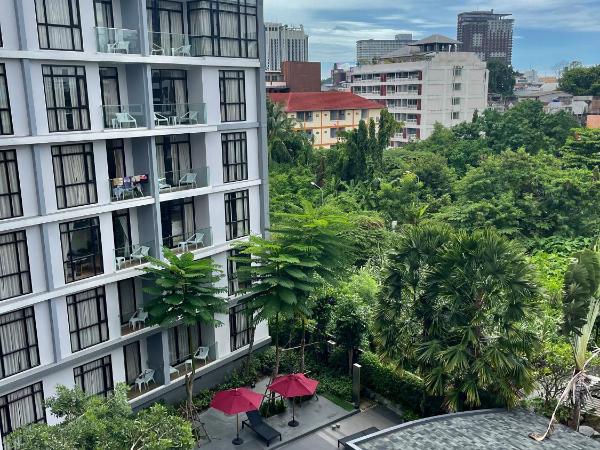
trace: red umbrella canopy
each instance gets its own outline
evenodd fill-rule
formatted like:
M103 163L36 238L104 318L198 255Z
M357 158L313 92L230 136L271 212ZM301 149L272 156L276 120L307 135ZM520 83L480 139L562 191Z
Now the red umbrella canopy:
M229 415L233 415L258 409L264 396L246 388L237 388L223 391L216 393L211 402L210 406Z
M268 388L268 389L277 393L287 398L312 395L315 393L317 386L319 382L316 380L308 378L302 373L286 375L277 378Z

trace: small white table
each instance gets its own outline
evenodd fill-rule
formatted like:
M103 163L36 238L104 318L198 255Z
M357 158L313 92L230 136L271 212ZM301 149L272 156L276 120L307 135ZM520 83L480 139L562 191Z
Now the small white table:
M170 366L169 369L170 375L175 374L179 375L179 370L176 368L172 366Z

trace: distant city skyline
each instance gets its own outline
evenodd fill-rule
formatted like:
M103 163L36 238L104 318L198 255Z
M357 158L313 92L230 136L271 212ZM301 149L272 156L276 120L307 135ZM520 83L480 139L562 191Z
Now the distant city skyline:
M310 60L322 62L322 77L327 75L334 62L353 63L356 57L356 41L362 39L393 39L397 33L412 33L418 39L434 33L444 34L450 37L456 37L457 14L464 11L493 9L500 13L512 13L515 20L513 60L514 67L521 71L532 69L546 75L554 75L554 68L558 63L577 60L586 65L600 64L600 52L597 44L600 40L600 0L520 0L488 1L466 0L450 2L439 0L406 0L400 4L394 0L369 0L367 9L364 1L346 0L342 3L332 0L304 0L300 2L284 2L280 0L265 0L265 20L297 25L302 24L310 38Z

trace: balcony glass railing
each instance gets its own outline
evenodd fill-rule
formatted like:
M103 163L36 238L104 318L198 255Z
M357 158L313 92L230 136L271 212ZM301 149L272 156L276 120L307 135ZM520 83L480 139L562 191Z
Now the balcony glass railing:
M138 31L134 30L102 27L95 27L97 47L97 52L102 53L139 54L140 54L140 43Z
M135 105L106 105L102 107L105 120L105 128L110 129L123 129L145 127L147 126L144 110L144 105L140 104Z
M178 104L154 104L154 120L155 126L167 126L188 125L207 124L205 103L180 103Z
M208 167L204 167L200 168L193 168L175 171L165 172L159 178L159 191L162 193L206 187L209 186L210 180L210 173Z
M127 176L126 177L110 179L109 181L109 185L111 196L111 201L120 201L140 197L150 196L150 190L149 177L146 173L141 175Z
M123 247L117 248L114 251L114 257L115 267L116 271L137 266L143 264L147 261L148 256L156 257L154 241L136 244L129 244Z
M211 246L212 244L212 232L210 227L208 228L196 229L195 231L187 233L183 233L163 238L163 246L173 249L178 252L192 251Z
M192 46L190 43L190 38L188 35L182 34L158 32L149 32L149 38L150 52L152 55L175 56L197 56L192 53Z

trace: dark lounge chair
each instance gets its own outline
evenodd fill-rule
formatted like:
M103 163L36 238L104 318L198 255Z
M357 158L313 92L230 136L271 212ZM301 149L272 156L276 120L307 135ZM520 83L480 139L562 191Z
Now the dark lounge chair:
M266 442L267 446L269 446L271 442L279 436L280 441L282 440L281 433L276 430L272 427L263 421L263 419L258 410L254 410L246 413L248 420L242 421L242 429L246 426L254 431L260 438Z

